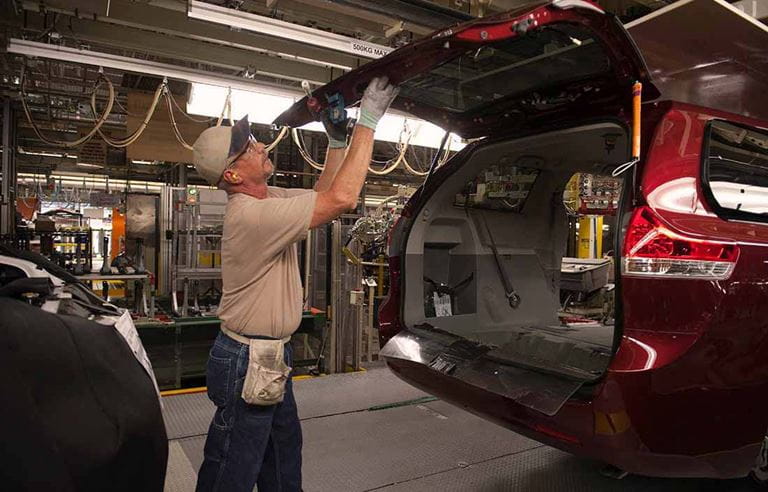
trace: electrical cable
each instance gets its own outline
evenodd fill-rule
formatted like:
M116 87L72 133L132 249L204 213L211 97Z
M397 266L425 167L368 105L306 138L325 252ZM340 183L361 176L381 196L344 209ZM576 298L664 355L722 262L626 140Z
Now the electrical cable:
M141 117L141 115L130 112L128 109L119 102L119 98L115 97L115 104L117 104L119 108L121 108L128 116L137 117Z
M301 143L297 128L292 128L291 131L293 139L295 143L300 154L309 165L315 169L322 172L325 167L313 160L304 147Z
M399 148L399 153L396 158L391 159L385 163L391 163L390 167L379 170L373 169L369 163L368 169L372 174L380 176L387 175L396 169L404 159L409 145L412 135L404 123L403 129L400 134L400 138L396 148ZM408 135L403 142L403 134Z
M382 161L372 158L370 162L381 165L387 165L391 163L393 159L382 160ZM401 140L398 144L389 144L389 147L393 148L399 154L401 148L400 146L402 142L402 139Z
M403 127L400 134L398 143L396 147L399 151L397 157L384 162L387 164L392 163L390 167L382 170L375 170L369 165L368 169L372 174L381 176L389 174L397 168L401 162L405 163L405 156L411 140L412 134L407 124L407 120L404 119L403 123ZM379 161L371 161L375 163ZM403 138L404 134L407 137Z
M634 158L618 166L612 173L612 177L617 177L619 176L634 166L640 159Z
M101 130L109 115L115 102L130 115L126 108L122 106L116 98L113 83L100 71L91 93L90 103L93 114L96 115L96 94L101 84L107 84L109 95L106 106L93 127L86 135L73 141L61 141L50 139L44 136L33 118L27 102L26 81L26 64L21 68L20 87L21 101L27 120L35 133L42 141L52 145L70 148L81 145L98 133L108 145L119 148L127 147L137 141L146 129L162 96L165 96L168 109L170 122L175 136L181 145L188 150L193 150L192 146L187 143L178 127L173 110L173 105L190 120L202 123L186 114L179 106L170 93L166 78L156 89L152 102L140 125L132 134L125 138L113 139L104 134ZM216 125L220 125L226 111L231 124L231 88ZM288 131L288 127L283 127L273 142L266 146L266 152L272 151L286 135Z
M374 170L369 164L368 171L375 175L381 176L388 175L398 167L403 160L406 151L408 146L406 142L402 147L400 154L396 158L392 159L392 163L390 167L379 170Z
M170 99L173 104L181 114L191 121L198 123L207 123L213 119L209 117L201 118L195 118L190 115L184 110L180 106L169 90L168 93Z
M43 135L38 126L33 119L27 101L27 95L25 87L26 77L25 69L27 65L23 64L21 71L20 90L22 106L26 117L36 135L43 141L51 145L66 147L75 147L81 145L86 142L95 135L106 121L111 111L115 97L114 91L114 87L109 79L100 71L93 88L92 97L95 97L96 92L103 82L107 84L109 95L107 105L103 112L96 122L94 126L87 134L80 138L73 141L59 141L47 138Z
M228 90L227 94L222 111L217 121L216 126L221 126L225 113L226 112L231 125L232 125L231 110L231 101L232 91L231 86Z
M164 79L156 90L151 104L142 122L132 134L127 137L118 139L112 139L106 135L99 129L97 131L98 133L106 143L114 147L119 148L127 147L139 139L147 127L150 120L154 114L157 105L164 90L167 85L167 79ZM91 98L91 107L94 114L96 114L96 97L95 90Z
M374 216L383 215L385 205L394 201L396 201L402 196L398 195L394 195L389 197L388 197L381 201L377 206L375 210L371 215Z
M193 146L190 145L186 142L177 125L173 111L172 103L167 99L169 99L167 86L164 86L165 90L164 92L168 109L170 124L171 122L172 129L177 140L182 146L188 150L194 150Z
M316 161L310 156L296 127L291 130L293 139L300 154L310 166L322 173L324 166ZM392 164L390 166L380 170L373 169L369 164L368 171L376 175L381 176L388 175L398 167L403 160L408 147L408 143L410 139L410 134L408 138L401 148L398 156L385 162Z
M265 152L270 153L278 144L288 133L289 127L283 126L278 134L272 143L271 143L265 147Z
M439 160L437 164L438 168L447 162L450 156L450 144L451 142L450 137L446 143L446 147L444 151L443 155ZM403 161L404 166L408 171L417 176L426 176L430 171L418 171L411 166L405 158Z
M172 106L174 103L172 96L169 89L166 84L165 89L165 97L167 101L170 122L175 136L176 136L178 142L185 148L189 150L193 150L193 146L189 145L185 140L178 126L173 110ZM265 151L268 152L272 151L286 135L288 131L288 127L282 127L275 139L270 144L265 146ZM231 101L228 94L227 100L225 101L219 122L220 122L224 114L228 109L231 113Z
M403 164L406 170L411 173L417 176L426 176L429 172L428 170L423 172L419 171L418 171L412 167L410 165L407 160L408 159L403 159Z

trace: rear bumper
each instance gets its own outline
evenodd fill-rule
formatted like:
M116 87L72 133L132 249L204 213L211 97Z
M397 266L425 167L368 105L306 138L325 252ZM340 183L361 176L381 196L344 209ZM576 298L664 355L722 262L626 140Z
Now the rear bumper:
M730 429L711 425L696 429L674 420L685 415L673 416L667 422L657 421L659 425L650 425L635 418L638 412L647 413L647 406L636 402L653 402L655 395L643 394L653 371L625 374L609 372L587 397L575 396L569 399L555 415L549 416L526 407L509 398L433 370L421 363L397 358L387 358L387 364L393 372L408 383L479 416L535 440L570 453L608 463L633 474L663 477L700 477L724 479L742 477L748 474L760 450L761 442L750 443L736 448L717 449L717 442L726 442L717 435ZM669 431L675 428L682 429L677 436ZM698 446L705 451L697 452L693 449ZM696 437L685 434L696 431ZM668 452L677 446L676 452Z

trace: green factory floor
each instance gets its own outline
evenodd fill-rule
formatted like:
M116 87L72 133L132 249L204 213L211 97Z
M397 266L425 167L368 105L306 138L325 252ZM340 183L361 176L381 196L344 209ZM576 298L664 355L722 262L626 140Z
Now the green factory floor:
M720 491L737 492L754 490L747 480L726 481L657 479L631 476L619 481L601 476L601 464L568 455L504 429L441 401L436 400L404 383L383 367L374 367L365 372L335 375L295 381L295 390L304 436L303 465L304 491L374 491L542 491L676 491ZM205 434L214 408L204 393L163 397L164 411L170 446L168 470L165 491L170 492L189 492L194 490L197 470L201 464Z

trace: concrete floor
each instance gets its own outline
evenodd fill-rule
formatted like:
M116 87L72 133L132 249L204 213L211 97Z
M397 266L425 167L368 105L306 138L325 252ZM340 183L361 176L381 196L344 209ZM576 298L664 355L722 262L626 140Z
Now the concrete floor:
M600 473L601 464L571 456L523 437L442 402L438 401L400 381L385 368L377 367L362 373L340 375L297 381L295 387L304 435L304 490L308 492L333 491L527 491L676 491L738 492L755 490L747 479L734 481L657 479L631 476L619 481L603 477ZM170 444L170 450L166 492L186 492L194 490L197 470L200 466L205 435L214 408L204 394L164 397L164 409Z

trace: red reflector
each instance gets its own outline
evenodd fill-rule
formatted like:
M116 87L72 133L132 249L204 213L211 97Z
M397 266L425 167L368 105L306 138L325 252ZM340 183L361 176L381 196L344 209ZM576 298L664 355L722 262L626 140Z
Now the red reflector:
M533 426L534 430L541 433L559 440L575 444L580 444L580 441L574 436L567 434L561 432L545 426L538 424Z
M673 231L662 222L649 207L639 207L633 214L627 230L623 251L624 274L677 276L681 277L728 278L739 256L739 249L736 244L692 238Z

